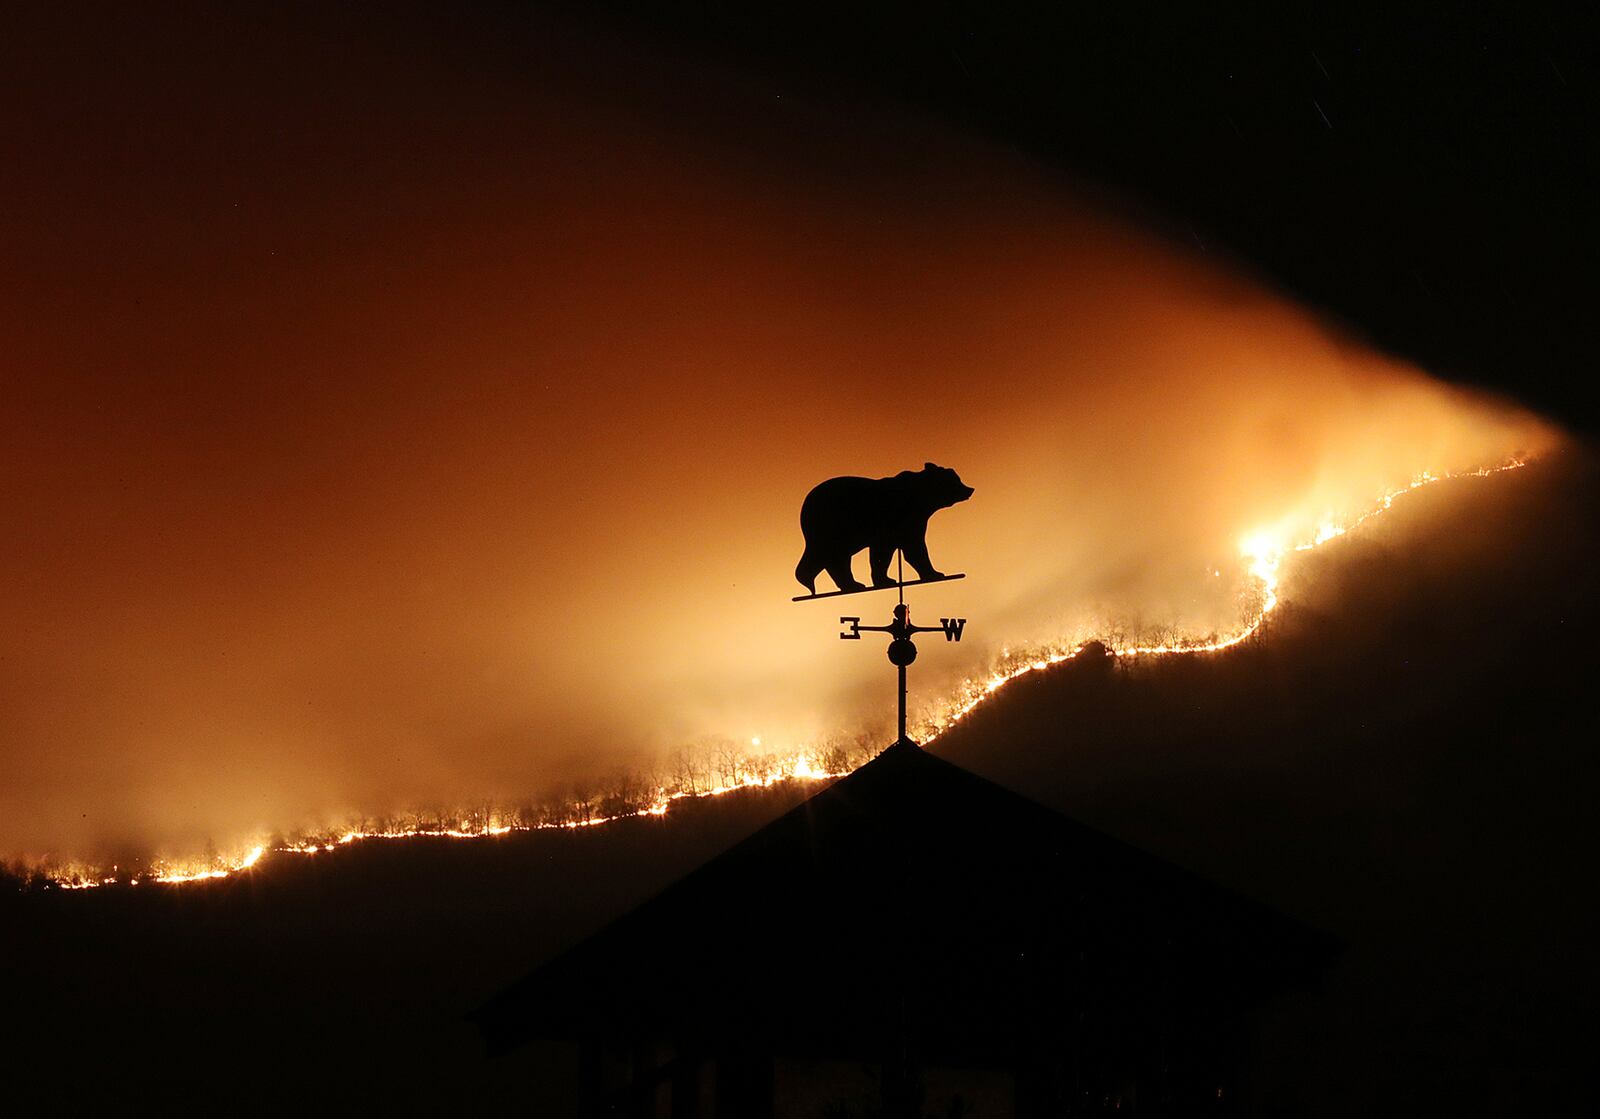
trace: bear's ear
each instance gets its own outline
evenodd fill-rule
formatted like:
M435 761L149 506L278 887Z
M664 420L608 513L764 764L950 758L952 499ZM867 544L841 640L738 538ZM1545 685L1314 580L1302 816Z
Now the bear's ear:
M937 465L931 462L925 462L924 467L924 471L931 471L939 469Z

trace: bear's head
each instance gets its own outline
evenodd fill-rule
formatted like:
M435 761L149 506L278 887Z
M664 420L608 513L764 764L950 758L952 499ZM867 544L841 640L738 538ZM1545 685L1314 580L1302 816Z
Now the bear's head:
M932 509L946 508L971 497L974 492L973 488L964 484L955 470L927 462L920 474L922 491Z

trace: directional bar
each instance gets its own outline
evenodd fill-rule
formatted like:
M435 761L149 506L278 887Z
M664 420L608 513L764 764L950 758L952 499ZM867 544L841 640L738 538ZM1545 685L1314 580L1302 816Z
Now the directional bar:
M847 628L839 635L842 640L859 640L862 632L876 632L887 633L897 638L907 638L919 633L942 632L947 641L960 642L967 620L963 618L941 618L939 626L921 626L899 621L883 626L861 625L859 616L842 616L839 623Z
M896 583L891 583L880 586L868 586L855 590L836 590L795 597L791 601L798 602L878 591L889 590L918 585L963 579L965 573L945 575L930 579L920 579Z

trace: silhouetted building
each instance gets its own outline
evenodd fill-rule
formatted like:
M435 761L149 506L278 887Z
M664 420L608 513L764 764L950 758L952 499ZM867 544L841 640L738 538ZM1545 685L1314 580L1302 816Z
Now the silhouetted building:
M496 1052L536 1039L575 1041L581 1114L732 1119L887 1117L1230 1114L1242 1083L1252 1008L1274 989L1315 972L1332 949L1326 937L904 743L839 781L492 999L475 1017Z

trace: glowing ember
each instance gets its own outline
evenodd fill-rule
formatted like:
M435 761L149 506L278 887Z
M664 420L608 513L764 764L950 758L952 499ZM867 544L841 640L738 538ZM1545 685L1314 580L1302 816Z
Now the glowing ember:
M571 819L533 823L466 813L452 823L345 830L336 835L305 836L272 847L260 842L234 857L193 864L155 863L136 876L121 877L118 866L107 871L77 864L51 869L46 876L62 889L88 889L121 883L157 882L175 884L226 878L255 867L267 854L312 856L364 841L424 838L479 839L540 830L589 828L629 817L658 817L666 815L675 801L720 796L740 789L763 788L790 781L824 781L846 775L853 766L831 767L803 748L792 755L768 760L764 767L708 787L657 787L645 806L606 814L578 805L583 814ZM1349 521L1323 520L1307 540L1293 541L1286 532L1269 529L1255 530L1243 538L1238 546L1258 594L1247 622L1227 636L1108 648L1115 657L1135 657L1211 653L1240 644L1255 634L1278 605L1281 564L1290 553L1307 551L1344 535L1391 508L1398 496L1453 477L1484 477L1521 468L1527 461L1515 458L1499 466L1454 474L1423 472L1405 486L1389 492L1367 511ZM1006 668L964 682L942 706L922 719L914 737L929 743L1017 678L1072 660L1085 646L1046 648L1006 656ZM759 747L762 738L755 736L749 742Z

